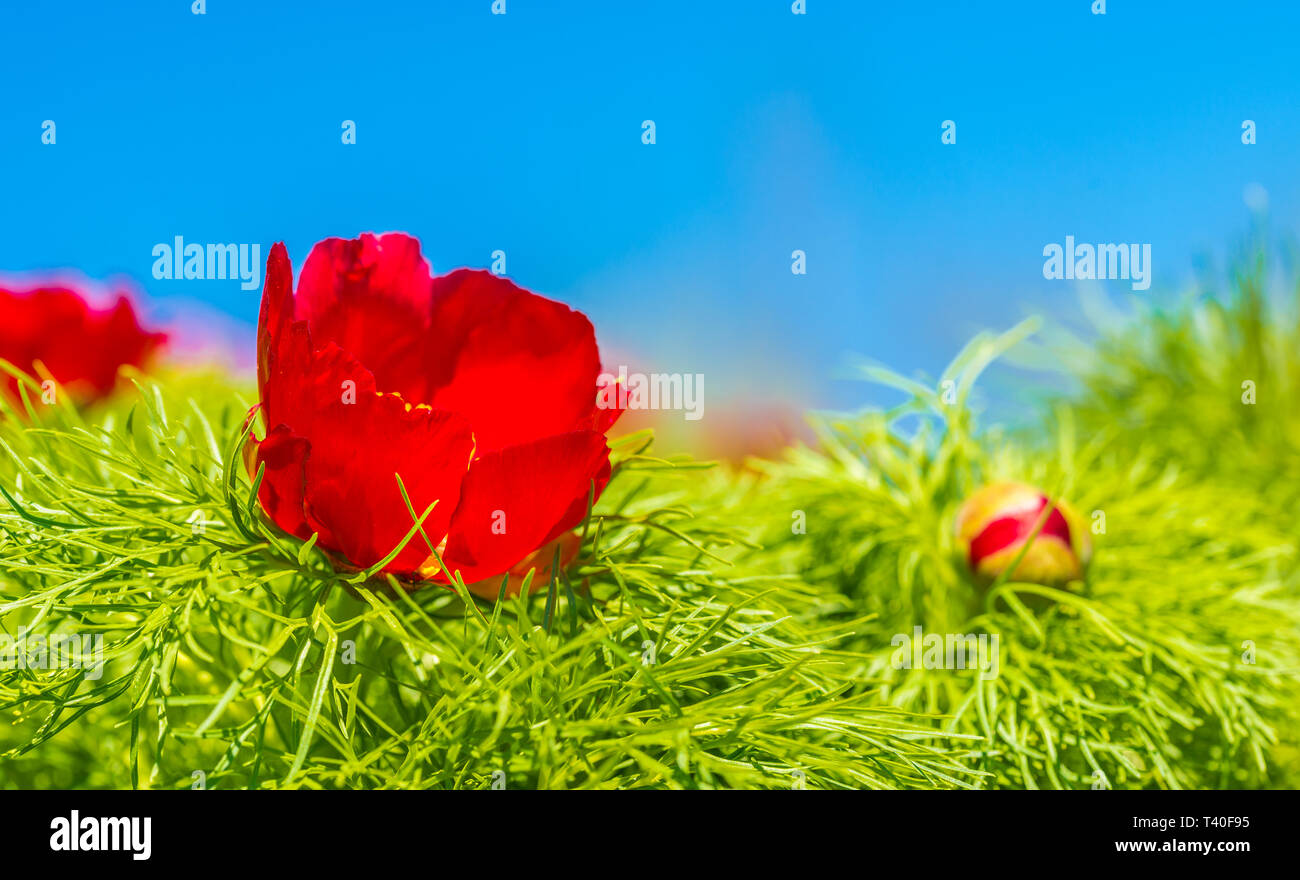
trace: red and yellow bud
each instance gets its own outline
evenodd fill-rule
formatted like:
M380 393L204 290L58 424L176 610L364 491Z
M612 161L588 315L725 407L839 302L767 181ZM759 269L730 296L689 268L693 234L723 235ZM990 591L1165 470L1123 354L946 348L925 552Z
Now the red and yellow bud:
M1001 482L984 486L971 495L959 509L955 524L957 545L976 579L984 584L993 581L1012 564L1042 517L1049 501L1046 495L1034 487L1019 483ZM1009 579L1059 586L1082 577L1091 555L1091 542L1081 521L1063 501L1059 501L1047 515L1042 527Z

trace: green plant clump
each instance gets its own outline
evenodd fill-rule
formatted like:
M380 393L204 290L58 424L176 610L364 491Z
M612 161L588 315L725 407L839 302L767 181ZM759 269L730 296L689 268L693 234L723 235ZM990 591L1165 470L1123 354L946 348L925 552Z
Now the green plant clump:
M268 525L240 457L249 390L220 376L192 371L134 377L132 389L96 409L40 404L40 384L20 372L21 397L0 407L0 640L37 647L72 635L97 648L98 665L21 661L0 651L0 787L181 788L1200 788L1300 786L1300 465L1300 417L1290 406L1300 388L1300 327L1246 275L1229 303L1189 302L1098 339L1078 393L1051 401L1028 429L978 428L970 403L976 377L1034 327L975 338L934 385L871 370L907 398L889 410L813 417L818 442L737 471L654 454L645 432L614 440L615 478L586 521L578 563L527 597L486 602L465 592L335 569L323 552ZM1026 481L1072 503L1092 530L1095 555L1084 582L1061 589L1004 580L984 589L972 583L953 543L953 513L970 491L995 478ZM993 646L982 666L900 662L900 638L924 634Z

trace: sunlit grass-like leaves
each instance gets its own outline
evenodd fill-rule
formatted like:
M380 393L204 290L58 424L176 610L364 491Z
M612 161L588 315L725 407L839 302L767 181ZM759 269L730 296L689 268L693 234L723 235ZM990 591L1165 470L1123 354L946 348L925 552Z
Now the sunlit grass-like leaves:
M84 669L10 669L0 673L0 707L10 720L0 737L0 782L7 786L103 786L248 788L653 787L927 787L972 785L978 774L947 752L950 740L916 716L885 706L863 681L849 680L836 646L851 638L860 621L798 620L784 605L812 589L794 578L757 576L729 558L753 552L727 523L694 511L729 486L688 461L655 459L642 435L615 444L619 473L585 530L580 563L529 597L490 603L432 585L418 590L336 569L322 552L265 524L238 454L248 402L214 376L169 375L157 383L140 379L120 404L81 417L73 409L36 406L0 417L6 506L0 509L0 621L5 631L96 633L105 637L103 677L88 677Z
M437 788L997 788L1300 787L1300 411L1300 325L1294 303L1266 298L1261 261L1238 275L1233 294L1146 311L1071 354L1082 392L1047 405L1028 429L977 426L970 395L983 368L1037 331L1033 323L976 338L933 383L866 366L863 378L898 389L904 400L891 410L813 416L818 443L736 471L660 455L643 433L615 441L616 476L584 525L578 562L527 597L483 602L462 589L408 586L336 567L320 549L267 525L240 455L249 395L219 376L190 371L141 378L114 402L81 412L23 376L19 398L0 405L0 634L102 634L103 675L80 668L0 669L0 787ZM1096 533L1087 581L1064 591L1014 581L977 588L954 551L953 514L970 491L991 479L1021 479L1071 503ZM897 668L893 638L920 625L925 633L998 636L998 670ZM410 508L414 541L424 512Z

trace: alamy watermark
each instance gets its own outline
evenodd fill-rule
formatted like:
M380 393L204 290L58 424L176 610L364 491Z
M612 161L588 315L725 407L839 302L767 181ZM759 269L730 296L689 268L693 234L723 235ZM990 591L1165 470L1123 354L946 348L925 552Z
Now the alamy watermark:
M682 410L687 421L699 420L703 414L703 375L699 373L629 373L627 366L620 366L617 373L602 372L597 379L597 408L602 409L639 410Z
M982 680L996 679L1000 671L1000 636L996 634L951 634L925 633L920 625L914 627L911 635L903 633L894 635L890 643L897 649L891 657L891 666L896 669L978 669Z
M0 633L0 670L27 669L86 669L86 680L97 680L102 677L104 664L103 635L67 633L34 634L21 627L16 637L8 633Z
M185 243L182 236L175 236L173 244L159 243L153 247L152 254L156 259L152 268L153 278L160 280L213 280L240 279L242 290L252 290L260 288L261 253L259 244L211 244Z
M1043 256L1047 258L1043 266L1043 277L1050 280L1070 279L1087 280L1101 279L1114 280L1132 280L1132 290L1146 291L1151 285L1151 243L1107 244L1076 243L1073 235L1066 235L1064 244L1050 243L1043 248Z
M72 810L69 817L56 817L50 821L50 849L55 852L130 852L133 860L142 861L151 858L151 817L109 817L81 816L77 810Z

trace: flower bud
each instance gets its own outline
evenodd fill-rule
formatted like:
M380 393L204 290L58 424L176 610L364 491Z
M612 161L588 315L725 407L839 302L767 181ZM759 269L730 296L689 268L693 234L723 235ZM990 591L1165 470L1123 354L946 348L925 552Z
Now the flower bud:
M1034 487L1020 483L1000 482L984 486L971 495L959 509L955 524L957 545L976 580L984 585L992 582L1014 562L1042 517L1049 501L1046 495ZM1085 529L1072 510L1062 501L1045 514L1047 519L1008 580L1059 586L1081 578L1091 555L1091 543Z

